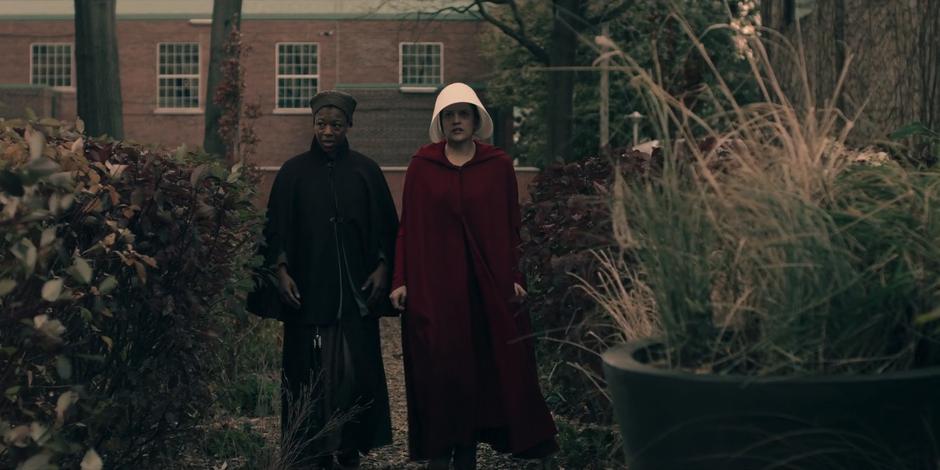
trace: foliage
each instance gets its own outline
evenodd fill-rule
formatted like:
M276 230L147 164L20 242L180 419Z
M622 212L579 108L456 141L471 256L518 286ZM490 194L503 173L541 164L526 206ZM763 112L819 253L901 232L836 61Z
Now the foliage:
M561 468L575 468L589 470L595 470L608 469L623 462L622 453L623 448L618 431L613 425L602 426L578 424L563 418L555 419L559 432L560 451L557 457L557 462Z
M213 399L210 362L203 359L219 346L219 311L238 312L251 281L246 273L262 223L253 203L256 173L237 164L230 170L207 157L181 149L174 154L120 142L85 140L80 121L74 126L46 119L38 122L0 121L0 225L3 229L0 264L0 373L6 397L0 405L0 420L5 431L0 466L9 467L34 458L72 469L90 448L111 468L138 464L157 454L168 439L185 433L204 416Z
M588 157L574 163L549 165L537 176L530 189L532 200L525 208L523 216L525 270L528 278L529 296L527 303L535 330L545 341L537 342L544 376L548 377L547 398L554 411L578 420L593 422L610 422L609 407L600 387L600 354L610 343L619 341L617 330L597 307L590 295L579 288L578 278L591 278L598 265L593 250L614 247L609 200L616 166L626 177L643 179L656 170L655 160L639 152L626 153L618 152L621 156L615 160L596 157Z
M940 156L940 131L931 129L921 122L914 122L897 129L889 135L891 139L897 141L910 141L912 144L901 149L901 155L912 164L930 167L936 165Z
M263 453L265 441L264 437L255 430L247 423L243 423L239 426L226 426L216 429L210 429L205 438L204 444L206 453L223 459L227 459L247 456L251 460L255 459ZM250 462L246 468L257 468L258 462Z
M622 46L627 54L637 58L639 65L654 74L666 89L685 102L690 109L707 116L718 112L705 92L709 86L715 85L714 77L708 74L708 67L696 50L697 43L684 34L683 25L674 12L657 0L636 1L623 17L608 23L610 39ZM521 115L517 119L518 140L513 150L522 162L542 167L552 162L542 160L546 152L544 111L541 107L548 103L547 74L556 72L535 69L538 61L512 39L497 31L491 31L483 43L484 53L493 64L495 72L487 82L487 93L490 101L500 106L515 107ZM599 71L591 70L575 72L573 148L583 156L594 154L598 150L599 106ZM758 98L756 86L747 79L749 68L736 45L737 35L731 29L715 28L702 36L699 43L712 53L711 58L724 75L735 97L744 103ZM627 117L631 112L644 110L643 98L630 85L628 74L612 71L610 75L610 146L616 148L632 144L632 121ZM696 31L704 31L711 25L739 19L736 2L730 2L732 10L721 1L676 2L675 6ZM521 2L519 12L524 19L528 36L541 45L549 42L552 10L549 2ZM576 66L591 66L600 55L593 36L601 34L600 28L595 28L583 36L576 53ZM655 136L655 122L644 120L640 129L643 136ZM603 8L608 2L591 1L590 9ZM510 15L508 11L492 10L494 14Z
M220 319L220 338L224 338L213 351L214 355L210 360L214 365L213 386L218 402L221 407L220 415L231 414L237 416L266 416L274 414L278 409L281 362L280 354L281 346L281 323L273 321L266 321L251 315L228 315Z
M648 112L661 125L665 154L663 175L647 182L618 182L613 204L614 236L619 246L635 262L623 265L621 275L632 280L634 287L626 297L610 296L604 301L621 304L631 316L618 319L622 326L652 310L661 328L666 353L662 365L702 372L759 375L873 373L937 364L938 279L940 275L939 172L907 169L873 149L847 149L843 143L853 124L832 106L838 97L828 97L818 108L809 90L805 107L790 103L777 82L761 41L748 37L751 53L746 58L755 74L750 78L762 91L762 101L746 104L732 100L733 92L724 81L709 94L726 97L726 103L714 99L717 114L699 115L628 54L616 56L634 82L643 90ZM717 79L723 70L711 68Z
M239 162L243 164L250 159L261 139L254 129L254 121L261 115L259 103L245 103L245 68L241 61L242 53L250 51L250 47L243 44L241 30L234 26L222 49L221 80L215 90L213 102L222 108L218 123L218 133L222 140L225 150L225 160L229 162Z

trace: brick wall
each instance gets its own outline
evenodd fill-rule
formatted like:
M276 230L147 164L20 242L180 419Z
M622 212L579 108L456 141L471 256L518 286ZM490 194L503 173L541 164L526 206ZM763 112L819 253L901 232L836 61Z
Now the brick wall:
M26 108L30 109L38 116L56 116L56 107L59 96L57 92L48 87L27 85L8 85L0 87L0 118L21 118L26 116Z
M275 114L275 80L276 44L280 42L318 42L320 89L340 88L354 95L360 103L349 138L354 146L383 165L404 165L415 149L427 142L427 127L433 106L434 94L406 93L399 90L399 42L443 42L443 81L482 82L487 68L478 50L483 24L472 21L449 21L429 22L378 20L246 20L242 24L245 44L252 48L242 57L246 69L247 101L261 104L262 117L255 124L262 140L256 160L259 165L275 166L308 147L311 135L311 114ZM201 145L203 134L203 114L163 114L155 112L157 48L159 42L199 42L200 48L202 103L211 97L205 96L211 26L180 19L168 20L119 19L117 27L125 133L128 139L174 147L184 143L191 147ZM74 26L71 20L31 20L27 21L0 21L0 56L4 57L4 66L0 68L0 84L29 84L30 44L38 42L73 42ZM75 90L59 90L54 112L59 119L74 119L76 111Z
M353 148L377 161L381 165L406 165L416 150L429 142L428 129L435 98L435 94L406 94L395 90L378 90L352 89L347 91L354 95L360 103L354 124L348 136Z
M404 167L386 167L382 169L397 209L400 213L405 171ZM529 189L530 185L538 173L537 169L529 167L516 168L516 177L519 190L519 199L521 204L527 204L531 199ZM264 171L258 194L259 198L257 202L260 206L266 205L269 197L271 186L273 182L276 171Z

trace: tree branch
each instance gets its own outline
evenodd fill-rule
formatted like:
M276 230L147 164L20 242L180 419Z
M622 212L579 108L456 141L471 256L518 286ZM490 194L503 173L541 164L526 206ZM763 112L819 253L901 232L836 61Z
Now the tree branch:
M475 6L476 2L474 2L464 6L450 6L441 8L434 11L427 12L423 11L419 11L417 12L419 20L423 17L426 17L428 19L435 19L440 15L444 13L451 12L461 14L465 14L469 12Z
M612 7L606 9L597 15L587 18L586 21L591 25L597 25L611 20L617 18L627 11L629 7L633 6L633 2L630 0L621 0L620 3Z
M519 11L518 6L515 0L510 0L509 3L515 21L519 29L520 35L527 37L523 20Z
M502 21L494 17L486 11L484 3L503 4L509 4L513 11L517 23L521 23L521 19L515 6L515 2L511 0L475 0L474 4L482 18L499 29L529 51L538 61L546 65L550 64L549 55L546 50L533 41L524 34L524 30L518 31L514 29Z
M517 42L532 54L538 62L548 66L550 61L548 52L529 37L526 32L523 19L515 0L473 0L462 6L449 6L428 12L419 12L418 20L431 20L446 12L465 14L470 13L476 6L476 13L483 19ZM485 8L485 4L509 6L512 11L514 21L518 28L518 30L490 14Z

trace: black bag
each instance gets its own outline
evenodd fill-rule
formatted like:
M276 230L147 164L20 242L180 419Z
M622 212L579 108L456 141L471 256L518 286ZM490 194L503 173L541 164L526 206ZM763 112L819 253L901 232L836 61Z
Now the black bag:
M270 268L258 268L253 275L254 289L247 297L246 308L247 311L262 318L268 318L282 321L283 307L279 292L279 283L277 277Z

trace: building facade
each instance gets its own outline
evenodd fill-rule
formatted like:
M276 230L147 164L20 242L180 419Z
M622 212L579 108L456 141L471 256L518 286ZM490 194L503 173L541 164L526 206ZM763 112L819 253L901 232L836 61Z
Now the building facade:
M487 24L470 15L450 12L427 14L461 2L426 0L303 0L244 0L241 25L246 88L245 101L260 105L261 116L253 123L261 139L254 163L273 173L283 161L309 147L312 134L308 99L319 90L338 89L354 94L359 103L349 138L353 147L371 157L385 168L397 200L401 171L415 149L427 142L427 131L436 91L445 84L461 80L484 92L487 67L479 47ZM210 97L206 89L210 48L212 0L117 0L117 37L123 106L125 139L143 143L201 146L203 137L203 110ZM0 55L5 59L0 73L0 116L22 111L25 103L33 103L34 111L62 119L76 118L73 0L0 0ZM497 117L497 144L512 132L503 131L512 124L500 119L501 112L492 113Z

